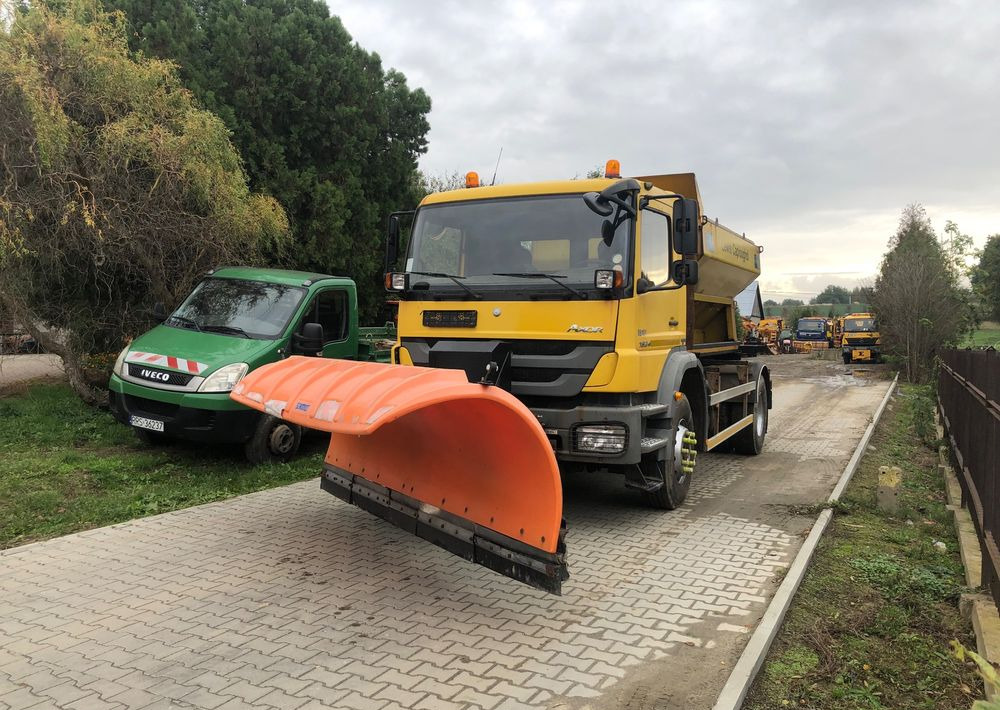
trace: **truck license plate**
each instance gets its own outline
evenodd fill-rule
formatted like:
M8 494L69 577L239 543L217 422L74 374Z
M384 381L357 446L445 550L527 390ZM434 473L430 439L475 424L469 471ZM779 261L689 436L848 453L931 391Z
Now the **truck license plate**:
M870 350L855 350L854 355L855 359L862 360L869 360L871 356Z
M130 418L130 424L135 427L141 428L153 431L162 432L164 431L164 422L157 420L132 415Z

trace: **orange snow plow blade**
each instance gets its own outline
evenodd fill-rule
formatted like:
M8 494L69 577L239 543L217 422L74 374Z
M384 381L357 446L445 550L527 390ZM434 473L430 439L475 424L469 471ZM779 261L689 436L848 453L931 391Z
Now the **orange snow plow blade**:
M520 401L503 389L469 382L465 371L302 357L293 357L251 371L233 390L231 399L305 427L332 432L321 481L323 489L449 551L534 587L557 593L568 576L565 560L562 490L558 467L547 436L534 415Z

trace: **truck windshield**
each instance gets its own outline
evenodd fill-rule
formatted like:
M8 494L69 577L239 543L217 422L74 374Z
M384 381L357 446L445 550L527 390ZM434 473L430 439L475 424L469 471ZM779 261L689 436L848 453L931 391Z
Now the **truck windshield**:
M565 286L580 291L594 289L594 271L622 267L628 283L630 220L618 227L609 246L602 239L602 217L590 211L579 194L484 200L425 206L417 212L405 270L412 272L410 289L452 293L461 298L469 297L467 292L455 284L453 277L461 278L461 284L477 293L500 292L550 291L559 297L574 298L574 293Z
M871 332L875 330L875 324L874 319L868 318L860 318L858 319L846 319L844 328L845 332Z
M257 281L222 278L208 278L201 282L175 312L164 323L172 327L193 329L241 338L274 339L280 336L294 314L305 293L305 289L283 285Z
M825 325L823 321L811 320L800 320L797 327L799 331L814 332L821 332L825 331Z

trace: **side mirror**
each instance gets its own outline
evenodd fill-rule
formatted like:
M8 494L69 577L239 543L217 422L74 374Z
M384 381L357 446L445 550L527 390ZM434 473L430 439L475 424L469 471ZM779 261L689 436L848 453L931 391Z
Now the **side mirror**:
M393 266L397 263L401 230L398 215L390 215L387 226L387 231L385 261L385 271L391 271Z
M673 210L673 247L675 252L684 256L692 256L698 254L698 242L700 223L699 207L696 200L685 198L675 200Z
M162 302L157 302L153 305L152 312L152 317L156 322L161 323L165 321L170 315L165 306Z
M695 285L698 281L698 271L699 265L697 260L693 259L685 259L674 262L672 276L673 281L678 285Z
M292 340L293 351L301 354L314 356L319 354L322 350L324 341L324 334L322 325L318 323L306 323L302 326L301 333L293 333Z

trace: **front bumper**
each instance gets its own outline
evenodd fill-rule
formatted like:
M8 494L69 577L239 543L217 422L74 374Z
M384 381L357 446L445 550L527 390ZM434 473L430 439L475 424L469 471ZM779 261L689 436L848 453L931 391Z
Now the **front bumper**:
M880 346L868 345L852 345L848 346L844 345L843 350L843 355L851 360L869 360L874 361L879 359L880 355Z
M170 437L195 441L225 443L243 443L252 436L260 419L260 413L246 408L231 400L227 394L203 394L170 392L132 384L112 375L109 385L109 402L111 411L117 420L128 425L132 415L164 422L164 434Z

